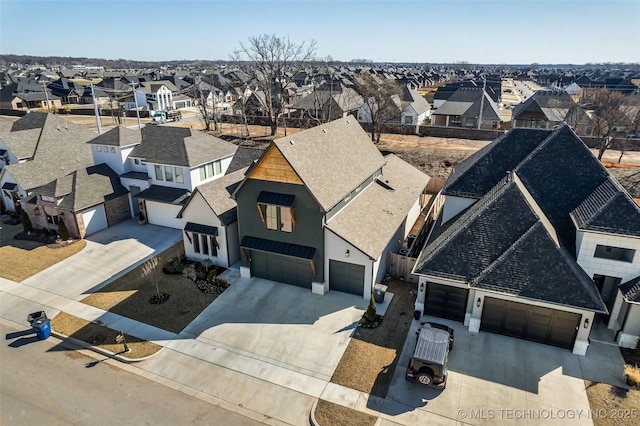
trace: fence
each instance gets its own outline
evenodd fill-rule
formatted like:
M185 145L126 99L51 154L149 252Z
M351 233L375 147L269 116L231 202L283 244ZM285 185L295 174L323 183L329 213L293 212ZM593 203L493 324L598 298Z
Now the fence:
M417 260L418 259L390 252L387 255L387 272L393 277L412 283L418 283L418 276L410 274Z

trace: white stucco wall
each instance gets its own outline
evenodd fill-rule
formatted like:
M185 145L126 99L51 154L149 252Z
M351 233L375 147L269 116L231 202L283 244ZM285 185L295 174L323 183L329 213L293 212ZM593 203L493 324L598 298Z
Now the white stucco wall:
M640 238L627 237L618 235L579 231L576 240L579 245L577 248L577 262L587 274L590 278L597 274L621 278L623 283L640 275ZM594 257L595 249L598 244L602 245L636 250L636 252L632 262L599 258Z
M458 214L476 202L478 200L471 198L466 198L446 195L443 210L442 222L445 223Z
M364 279L364 286L363 299L369 300L372 289L374 273L375 268L377 271L378 266L374 265L374 261L355 247L325 228L324 235L324 247L325 251L324 270L325 283L328 283L328 289L331 290L331 284L329 281L329 264L331 259L344 262L361 265L365 266ZM349 250L349 257L345 257L346 250Z
M155 202L153 201L145 200L146 214L148 223L175 229L182 229L182 221L176 217L182 206Z
M225 228L206 202L205 202L200 193L196 192L183 212L181 222L182 230L188 222L217 227L218 231L217 241L219 246L217 256L207 255L194 252L193 237L190 241L183 231L183 239L186 257L193 260L203 260L207 258L211 259L215 265L224 267L228 267L239 259L239 244L236 240L233 245L233 239L237 240L237 222L228 228ZM230 253L231 250L235 250L235 253ZM228 240L231 236L231 241Z
M422 196L419 196L418 198L407 214L407 217L405 221L405 228L403 231L403 239L407 237L418 218L421 212L422 208L421 200Z

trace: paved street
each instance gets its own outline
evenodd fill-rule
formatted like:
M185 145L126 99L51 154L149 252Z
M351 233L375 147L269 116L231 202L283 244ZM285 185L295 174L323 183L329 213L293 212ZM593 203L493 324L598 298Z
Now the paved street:
M209 403L118 368L111 362L101 362L58 344L59 340L51 338L45 341L36 340L33 333L23 334L24 329L3 321L0 326L4 341L0 348L0 383L0 424L5 425L24 425L89 424L93 425L120 424L158 424L233 425L248 426L262 424Z

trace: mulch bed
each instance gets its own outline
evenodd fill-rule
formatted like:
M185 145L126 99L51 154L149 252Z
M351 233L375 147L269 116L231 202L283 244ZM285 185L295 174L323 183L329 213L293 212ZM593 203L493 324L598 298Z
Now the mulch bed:
M57 234L52 234L46 231L42 230L35 230L28 233L20 232L12 237L16 240L20 240L37 242L47 246L49 248L55 249L65 247L72 244L77 241L73 239L65 240L59 239Z

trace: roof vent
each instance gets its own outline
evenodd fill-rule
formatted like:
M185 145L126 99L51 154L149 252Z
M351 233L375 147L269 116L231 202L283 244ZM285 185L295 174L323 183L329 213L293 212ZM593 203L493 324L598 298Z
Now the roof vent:
M327 131L326 129L325 129L323 129L323 133L325 133L326 135Z
M350 120L347 120L347 124L350 124Z
M295 144L294 140L290 140L290 144L292 145L296 145Z

